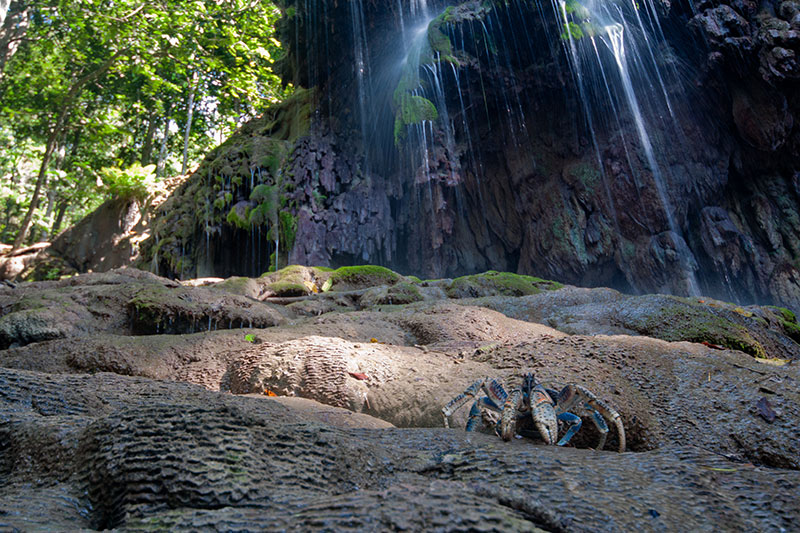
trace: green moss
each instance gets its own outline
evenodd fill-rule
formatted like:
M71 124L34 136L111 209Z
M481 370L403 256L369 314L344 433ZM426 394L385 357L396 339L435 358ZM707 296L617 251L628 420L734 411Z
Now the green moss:
M251 228L249 221L250 207L243 207L239 205L237 205L232 207L226 217L227 222L239 228L247 230Z
M418 287L411 283L407 282L401 282L389 288L387 294L390 304L407 304L415 302L422 301L423 297Z
M222 290L229 293L234 294L249 296L251 291L250 290L251 279L246 277L230 277L219 283L212 286L212 289L218 290Z
M800 326L798 323L795 313L787 308L775 306L767 306L764 308L771 310L776 315L781 326L785 334L797 343L800 343Z
M327 198L327 196L319 192L318 190L314 189L312 192L312 197L315 203L318 205L322 206Z
M574 40L578 40L584 37L584 33L581 27L574 22L570 21L564 24L564 30L560 36L562 40L569 40L570 38Z
M429 100L421 96L406 93L399 97L399 108L396 113L394 130L395 142L398 146L405 139L406 133L405 126L419 124L425 121L434 121L438 119L438 112L434 104Z
M521 296L540 293L545 290L556 290L564 287L560 283L535 277L506 272L488 271L484 273L460 277L455 279L446 290L448 297L453 298L463 298L499 295L512 296Z
M405 126L402 120L401 114L399 113L395 116L394 131L394 138L396 146L401 146L407 135Z
M341 267L333 272L328 280L331 290L352 289L366 288L381 285L393 285L399 282L402 278L400 275L384 267L373 265L360 265L362 266Z
M320 286L329 275L330 269L324 269L320 267L307 267L299 265L290 265L276 272L268 272L263 274L260 278L266 282L264 286L266 290L277 296L298 296L320 291Z
M777 314L785 321L792 323L797 324L797 318L795 313L787 308L775 306L765 306L766 308L771 310Z
M441 31L441 26L444 21L443 19L444 13L443 15L431 22L428 28L428 38L430 46L433 52L441 55L442 56L453 56L453 49L452 44L449 38L445 33Z
M280 229L283 243L284 243L284 249L288 251L292 248L295 242L297 227L297 218L287 211L281 211L279 214Z
M413 95L407 95L402 99L401 110L401 114L402 120L405 125L419 124L425 121L435 121L438 117L438 112L434 104L429 100L421 96Z
M301 283L282 282L278 282L269 285L267 289L276 296L283 297L290 297L303 296L311 293L312 291L305 285Z
M767 357L766 351L745 326L728 319L710 309L704 304L686 298L658 296L666 299L666 303L662 303L659 308L628 320L624 325L642 334L668 341L706 342L745 352L756 357L763 358ZM725 309L718 312L723 313Z

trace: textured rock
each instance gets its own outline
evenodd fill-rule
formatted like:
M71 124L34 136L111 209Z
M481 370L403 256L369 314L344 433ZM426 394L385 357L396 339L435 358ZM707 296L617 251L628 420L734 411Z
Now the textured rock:
M617 454L533 446L524 442L503 443L494 437L449 430L371 430L341 429L301 419L294 411L267 399L222 396L189 386L107 375L64 377L0 370L0 408L4 414L0 428L3 443L0 526L30 530L45 527L70 529L115 527L123 530L258 529L268 522L273 529L319 529L354 530L395 528L488 531L590 531L594 530L623 531L654 521L653 528L680 526L698 530L715 530L722 519L729 527L764 530L789 528L798 517L793 495L800 484L798 472L732 463L718 455L693 447L668 447L645 453ZM779 484L780 493L764 489Z
M226 295L225 291L188 283L184 286L131 269L61 281L20 285L27 300L59 294L77 316L84 308L113 310L106 328L89 322L80 333L0 351L0 530L261 530L346 530L539 531L718 530L721 523L738 530L788 531L800 518L795 495L800 486L798 369L795 363L768 365L740 351L631 335L639 324L654 321L667 304L706 309L706 315L760 325L749 333L762 344L785 342L800 330L790 310L750 307L661 296L630 297L609 289L564 288L521 297L499 295L442 301L444 282L427 282L426 301L358 310L359 298L319 317L298 318L268 328L131 336L123 319L126 287L154 286L178 291L190 305L206 302L209 294ZM621 413L628 439L627 453L589 450L599 438L589 419L567 448L542 446L534 437L504 442L495 435L442 429L441 407L477 379L492 375L512 388L527 370L554 388L572 381L588 387ZM451 417L454 427L464 427L467 405ZM674 318L648 331L663 334L676 324ZM307 296L304 302L328 300L328 294ZM612 430L607 447L614 450L617 433ZM153 304L173 309L173 300ZM535 321L546 322L571 333L561 332Z
M194 288L183 287L176 282L134 269L122 268L102 274L91 274L58 281L20 284L16 288L0 287L0 349L54 338L80 336L100 332L127 334L182 333L221 328L267 327L284 322L289 314L282 308L225 292L202 287Z

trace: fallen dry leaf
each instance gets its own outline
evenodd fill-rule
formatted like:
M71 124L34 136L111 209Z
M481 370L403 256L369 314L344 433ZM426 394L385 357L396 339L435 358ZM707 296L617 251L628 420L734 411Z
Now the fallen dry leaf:
M702 341L701 344L710 348L718 350L725 350L726 348L722 346L715 344L710 343L706 341Z

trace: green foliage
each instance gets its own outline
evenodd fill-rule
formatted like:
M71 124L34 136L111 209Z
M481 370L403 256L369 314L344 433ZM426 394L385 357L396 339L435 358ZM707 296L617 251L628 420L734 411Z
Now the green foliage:
M250 343L254 343L256 342L256 338L254 334L246 334L245 337L245 341Z
M0 157L0 181L14 185L2 193L1 205L10 215L0 228L0 239L8 241L19 226L20 214L28 206L46 145L54 154L45 169L44 196L50 200L50 209L40 204L34 215L34 227L48 228L55 221L44 214L65 207L64 224L76 219L111 195L140 195L141 172L133 167L145 168L159 160L162 141L165 149L160 176L169 175L179 167L190 100L194 101L188 148L189 161L199 159L221 137L236 128L243 118L256 116L291 93L292 87L283 88L272 66L284 53L274 34L274 24L281 12L271 1L242 3L237 0L174 0L158 2L86 0L78 2L44 0L35 3L19 1L9 12L12 19L24 10L25 29L18 48L0 71L0 142L5 148ZM100 179L105 186L97 190L95 183ZM23 164L27 157L34 164Z
M143 168L138 162L127 169L122 169L110 167L103 168L99 172L105 189L111 197L125 199L134 198L142 202L156 187L157 183L155 175L155 165L149 165Z

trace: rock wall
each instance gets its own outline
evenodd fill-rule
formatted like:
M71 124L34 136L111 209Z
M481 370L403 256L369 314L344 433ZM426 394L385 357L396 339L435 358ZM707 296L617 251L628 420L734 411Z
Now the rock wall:
M645 3L637 11L643 30L652 31L650 49L628 49L630 68L652 61L648 87L637 88L647 134L646 140L617 80L608 36L599 30L600 17L582 19L584 6L569 2L569 17L581 24L564 28L557 13L527 2L461 2L445 10L446 3L362 1L345 3L287 2L280 32L288 49L283 78L299 86L316 88L301 106L286 105L245 127L214 154L164 212L158 238L173 241L145 249L145 259L172 276L257 274L276 261L334 266L370 262L425 276L452 276L491 269L534 274L569 283L610 286L628 292L702 293L726 300L800 306L800 207L799 92L800 13L797 2ZM276 186L280 205L273 223L249 216L263 204L254 192L264 174ZM282 153L268 162L247 152L246 145L258 137L262 143L282 142ZM421 33L427 40L416 74L399 68ZM593 74L575 67L591 53L593 42L602 68ZM231 159L239 160L217 185L198 185ZM297 121L298 115L306 126L285 129L276 124ZM410 75L420 86L412 90L403 85ZM647 158L650 144L659 170ZM242 216L224 215L235 206Z

